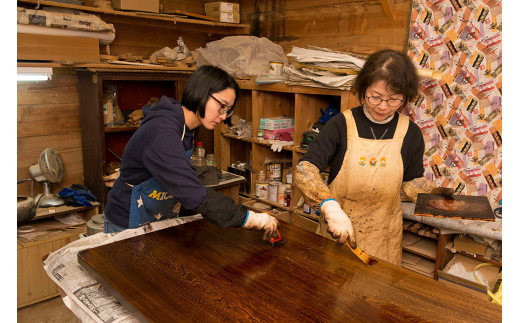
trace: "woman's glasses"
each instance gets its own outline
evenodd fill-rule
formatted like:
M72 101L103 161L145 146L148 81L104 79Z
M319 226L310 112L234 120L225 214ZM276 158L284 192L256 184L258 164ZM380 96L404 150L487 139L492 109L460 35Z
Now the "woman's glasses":
M366 96L367 100L370 104L377 105L378 105L383 102L381 101L386 101L389 107L397 107L401 105L404 100L398 99L390 99L384 100L379 97L375 96Z
M211 94L208 95L215 100L220 106L219 111L220 114L226 114L227 117L229 117L233 114L234 110L226 104L222 103L221 101L217 99Z

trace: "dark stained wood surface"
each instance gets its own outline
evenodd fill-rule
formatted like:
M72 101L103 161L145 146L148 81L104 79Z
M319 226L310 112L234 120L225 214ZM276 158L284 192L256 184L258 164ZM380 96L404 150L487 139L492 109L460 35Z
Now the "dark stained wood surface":
M486 196L475 196L459 195L447 196L440 194L434 194L418 193L417 202L415 208L414 215L419 216L439 217L457 219L464 219L486 221L495 221L495 216L488 199ZM458 203L464 207L460 209L456 208L453 210L445 210L433 207L432 205L440 204L445 206L450 204L448 203L438 203L444 201L450 201L454 202L454 206Z
M79 263L130 309L138 311L135 316L154 322L203 321L233 321L364 322L409 321L414 322L444 322L448 321L501 322L501 307L445 286L439 282L382 261L370 267L364 264L344 246L339 247L332 241L294 226L281 224L280 232L286 243L275 248L261 240L261 232L233 228L223 229L202 219L170 228L83 251L78 254Z

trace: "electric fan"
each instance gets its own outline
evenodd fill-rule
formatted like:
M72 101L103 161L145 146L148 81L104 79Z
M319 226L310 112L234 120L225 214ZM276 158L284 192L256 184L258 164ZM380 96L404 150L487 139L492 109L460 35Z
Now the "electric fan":
M52 207L64 205L64 201L56 195L51 193L50 183L60 183L64 175L64 164L60 154L55 150L51 148L46 148L40 155L37 163L30 166L29 171L31 176L34 180L43 184L43 193L39 202L39 207Z

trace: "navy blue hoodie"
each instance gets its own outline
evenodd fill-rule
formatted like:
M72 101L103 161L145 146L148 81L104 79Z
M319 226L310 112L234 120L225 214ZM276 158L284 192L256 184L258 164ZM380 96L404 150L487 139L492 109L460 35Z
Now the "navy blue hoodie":
M162 188L176 198L181 204L184 209L199 213L208 220L222 227L237 227L243 224L247 211L245 206L235 204L231 198L207 188L199 181L186 156L186 151L191 149L195 129L190 130L185 124L184 114L180 103L164 95L156 105L143 107L144 118L139 127L129 141L125 148L120 169L120 176L115 182L108 196L108 200L104 214L110 221L119 226L128 228L131 192L132 188L124 183L136 185L153 177L160 184ZM182 141L183 130L186 130Z

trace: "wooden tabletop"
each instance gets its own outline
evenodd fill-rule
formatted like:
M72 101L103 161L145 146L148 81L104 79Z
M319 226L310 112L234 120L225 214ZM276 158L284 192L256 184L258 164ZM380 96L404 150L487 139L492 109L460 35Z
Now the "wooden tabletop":
M222 229L204 219L192 222L83 251L78 254L79 263L139 319L155 322L200 321L230 321L367 322L398 321L427 322L463 321L501 322L501 307L445 286L439 282L383 261L367 267L344 246L338 247L333 241L284 223L279 230L286 244L274 247L261 240L261 232L232 228Z

